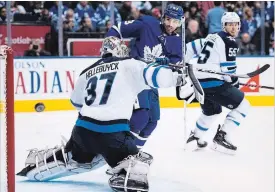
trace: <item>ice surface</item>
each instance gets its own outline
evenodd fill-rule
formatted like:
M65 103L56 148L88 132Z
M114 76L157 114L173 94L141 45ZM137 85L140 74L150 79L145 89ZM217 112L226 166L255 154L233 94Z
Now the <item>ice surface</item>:
M154 157L154 161L151 167L150 180L150 191L155 192L255 192L274 192L274 107L256 107L251 109L244 122L235 130L234 134L233 143L238 146L238 153L234 156L230 156L207 149L202 151L194 152L187 152L183 150L183 138L184 134L183 119L183 109L161 109L161 118L157 128L145 146L144 151L151 153ZM21 113L16 114L16 172L20 171L24 166L24 162L30 148L39 148L52 147L60 143L61 139L60 135L64 135L68 139L77 116L76 110L68 112ZM24 178L20 177L16 177L16 192L39 192L49 191L56 192L71 192L75 191L92 192L106 192L111 191L108 185L108 176L105 174L106 166L98 170L80 175L73 176L46 183L29 182ZM199 108L187 108L187 124L189 128L193 128L196 120L200 113ZM206 136L210 142L215 132L218 124L226 114L223 114Z

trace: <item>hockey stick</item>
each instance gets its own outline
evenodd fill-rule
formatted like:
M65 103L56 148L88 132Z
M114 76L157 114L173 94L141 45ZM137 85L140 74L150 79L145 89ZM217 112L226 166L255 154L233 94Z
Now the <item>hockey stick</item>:
M201 85L195 75L193 70L193 66L189 65L187 69L188 70L188 74L194 86L195 92L195 97L199 102L200 104L204 104L204 92L201 86Z
M262 88L274 90L275 88L270 86L254 85L252 84L238 83L241 85L249 87Z
M249 73L243 74L231 74L220 72L215 71L206 69L196 68L196 70L202 72L215 74L228 76L232 77L245 78L250 78L258 75L266 71L270 66L269 64L265 64L265 65L258 69ZM181 68L185 66L178 64L169 64L169 66L173 67L177 67Z
M185 61L185 47L186 49L185 40L185 18L184 16L181 20L181 26L182 48L182 70L183 74L182 79L184 84L185 82L185 76L187 73ZM184 101L183 104L184 111L183 118L183 125L184 133L183 137L184 141L183 145L183 149L186 150L186 143L188 138L187 121L187 101ZM180 89L177 86L176 90Z

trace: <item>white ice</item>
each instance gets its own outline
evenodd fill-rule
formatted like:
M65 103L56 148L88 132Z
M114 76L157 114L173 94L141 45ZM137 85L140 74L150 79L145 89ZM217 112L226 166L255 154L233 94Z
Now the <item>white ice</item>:
M183 109L161 109L161 118L157 128L145 146L144 151L151 153L154 157L154 161L151 167L150 180L150 187L152 192L250 192L274 192L274 107L254 107L240 126L235 130L234 134L233 143L238 146L238 151L235 156L231 156L212 151L211 149L195 152L187 152L183 150L184 136ZM16 115L16 172L19 172L24 166L24 162L30 148L44 148L47 146L52 147L60 143L60 134L68 138L77 116L76 110L69 112L20 113ZM105 174L106 166L98 170L81 175L73 176L46 183L29 182L24 178L20 177L16 177L16 192L46 192L50 191L55 192L64 192L79 191L84 192L111 191L108 185L108 176ZM188 128L193 128L196 120L200 113L199 108L187 108L187 124ZM224 117L224 113L209 132L207 137L210 142L214 135L218 124Z

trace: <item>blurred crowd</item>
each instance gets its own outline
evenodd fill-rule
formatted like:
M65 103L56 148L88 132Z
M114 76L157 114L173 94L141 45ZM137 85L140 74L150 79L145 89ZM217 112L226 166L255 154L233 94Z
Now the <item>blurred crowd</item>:
M268 1L264 2L264 8L261 10L261 1L228 1L224 2L214 1L201 1L194 2L170 1L167 3L174 3L183 7L185 13L186 23L186 43L198 38L204 38L210 33L221 31L221 17L224 11L234 11L241 17L241 31L238 40L240 50L238 55L259 55L261 51L261 36L265 36L265 46L264 51L266 55L274 55L274 2ZM110 12L111 14L111 7L110 2L106 1L101 2L91 1L71 1L73 2L64 1L62 8L63 29L65 33L72 34L82 33L89 34L82 37L96 38L103 37L107 30L112 26ZM11 6L12 22L26 22L50 24L52 28L50 36L54 39L54 33L58 33L58 2L50 1L12 1ZM130 20L137 19L143 15L151 15L160 20L162 13L162 1L123 1L125 2L115 1L114 22L116 24L123 20ZM7 14L4 1L0 1L0 22L5 22ZM53 50L54 45L49 52L54 55L57 50ZM266 34L262 34L261 28L263 24ZM264 13L264 19L261 18L261 11Z

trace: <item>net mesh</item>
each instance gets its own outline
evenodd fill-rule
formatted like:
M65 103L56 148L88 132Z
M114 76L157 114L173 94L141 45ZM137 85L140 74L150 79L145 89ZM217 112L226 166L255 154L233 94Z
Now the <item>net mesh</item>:
M7 86L6 88L7 82L6 74L7 58L7 53L10 49L9 47L5 46L0 46L0 142L1 146L0 157L0 182L1 180L0 187L0 191L7 192L8 190L8 168L7 163L8 165L7 159L8 155L7 154L8 150L7 149L7 120L6 111L7 111L6 107L7 99L6 94Z

